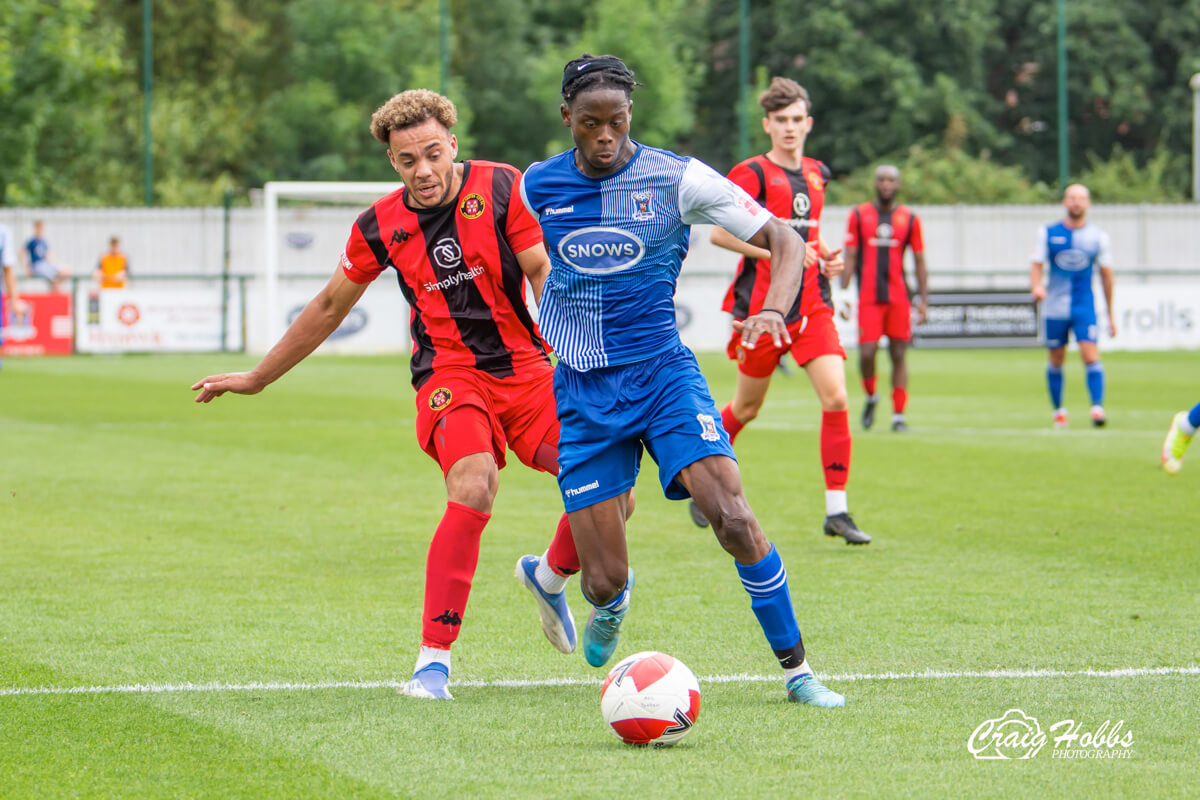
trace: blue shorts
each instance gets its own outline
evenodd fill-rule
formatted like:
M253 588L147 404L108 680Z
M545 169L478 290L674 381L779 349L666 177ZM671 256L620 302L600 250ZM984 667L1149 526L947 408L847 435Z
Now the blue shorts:
M1065 347L1068 343L1069 333L1073 332L1077 342L1096 342L1098 338L1097 320L1094 313L1090 315L1076 314L1067 319L1045 319L1045 340L1047 348L1054 349Z
M559 362L554 375L554 391L561 428L559 444L559 483L566 511L575 511L620 495L635 486L644 445L659 467L659 478L667 498L684 499L690 495L676 479L680 472L692 463L714 454L736 458L705 380L691 351L681 344L671 351L633 364L579 372Z

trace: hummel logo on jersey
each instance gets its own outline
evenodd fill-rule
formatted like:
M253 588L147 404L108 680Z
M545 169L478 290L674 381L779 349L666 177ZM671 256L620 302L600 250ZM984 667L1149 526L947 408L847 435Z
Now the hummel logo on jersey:
M598 479L590 483L576 488L567 489L564 493L567 497L573 497L599 488L599 482Z
M447 609L440 615L431 618L431 621L453 626L460 626L462 621L460 615L451 609Z
M825 466L826 470L838 472L848 472L848 469L843 465L837 462L834 462Z
M402 228L397 228L393 230L390 242L392 244L403 244L412 236Z
M543 212L547 216L551 216L574 213L574 204L559 208L548 208Z

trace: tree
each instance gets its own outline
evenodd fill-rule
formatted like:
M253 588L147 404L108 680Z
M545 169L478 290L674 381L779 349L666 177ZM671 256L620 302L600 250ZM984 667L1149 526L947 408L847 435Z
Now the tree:
M55 204L93 205L102 198L117 195L133 175L128 168L128 149L119 129L113 131L111 109L128 107L137 97L126 88L130 65L122 60L122 32L98 14L94 0L66 0L53 8L35 0L7 0L0 22L0 108L4 108L4 120L0 128L0 204L50 205Z

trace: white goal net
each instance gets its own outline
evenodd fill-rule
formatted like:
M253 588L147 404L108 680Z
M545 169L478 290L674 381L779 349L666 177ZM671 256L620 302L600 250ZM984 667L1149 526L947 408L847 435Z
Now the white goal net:
M261 314L264 328L249 337L258 351L268 349L279 339L307 298L311 298L332 275L356 217L378 199L402 186L399 182L308 182L272 181L263 186L264 228ZM377 352L402 350L406 344L406 305L397 310L395 303L403 304L403 297L393 284L392 291L372 288L322 350L336 352ZM372 313L371 305L391 304L387 312Z

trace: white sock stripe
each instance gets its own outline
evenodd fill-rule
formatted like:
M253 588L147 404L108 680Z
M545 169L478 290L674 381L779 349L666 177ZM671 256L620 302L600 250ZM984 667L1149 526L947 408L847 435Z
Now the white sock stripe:
M254 682L235 684L217 682L162 684L136 684L63 687L18 687L0 688L0 697L61 695L198 693L269 691L318 691L343 689L362 690L399 689L408 681L380 680L376 681L281 682ZM984 679L1099 678L1135 678L1181 676L1200 676L1200 665L1179 667L1152 667L1105 670L1013 669L1006 670L893 672L858 674L832 674L821 677L824 682ZM450 681L451 686L472 688L533 688L600 685L602 677L586 678L515 679ZM705 676L697 678L701 683L726 684L771 682L782 680L782 672L769 675L742 674Z
M781 584L787 580L786 568L781 564L779 569L775 575L764 581L752 581L748 580L744 577L739 576L743 585L748 592L752 594L761 593L769 593L773 591Z

